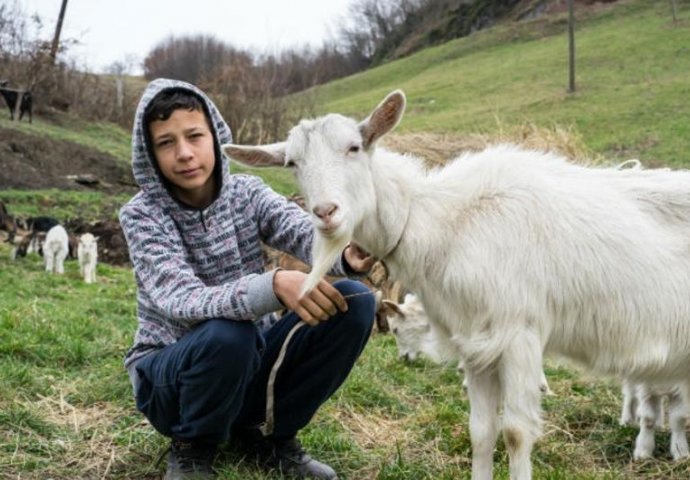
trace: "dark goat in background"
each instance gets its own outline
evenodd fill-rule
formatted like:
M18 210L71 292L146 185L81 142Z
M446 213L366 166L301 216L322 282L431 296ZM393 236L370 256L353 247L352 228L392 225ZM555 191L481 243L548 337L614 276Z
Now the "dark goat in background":
M10 119L14 121L14 116L18 99L19 90L7 88L6 86L8 83L5 79L0 82L0 93L3 97L10 111ZM31 92L22 92L19 117L20 122L26 112L28 114L29 122L32 123L32 97Z
M52 217L42 216L37 217L31 217L26 220L26 229L30 232L29 235L25 236L18 246L16 253L16 256L24 256L29 252L35 252L42 254L41 249L43 241L47 232L53 227L59 224L58 220Z
M17 223L15 217L9 214L8 210L4 203L0 200L0 230L5 230L8 236L5 242L14 243L14 238L16 234L17 228Z

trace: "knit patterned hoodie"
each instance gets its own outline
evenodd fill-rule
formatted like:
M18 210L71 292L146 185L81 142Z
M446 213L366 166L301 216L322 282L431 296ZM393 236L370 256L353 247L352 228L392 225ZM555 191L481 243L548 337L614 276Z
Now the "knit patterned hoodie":
M220 152L220 144L232 142L231 131L211 100L193 85L174 80L158 79L149 84L138 105L133 128L132 147L132 164L134 177L141 190L120 211L120 221L127 241L137 283L137 313L139 325L132 348L126 353L125 364L128 368L145 355L175 342L198 323L210 318L223 318L258 322L260 328L269 328L277 318L272 312L282 307L273 290L274 271L265 272L265 264L260 242L294 255L304 261L310 260L313 232L309 216L296 205L273 191L257 177L230 174L228 160ZM160 177L145 136L144 111L155 95L165 89L183 89L194 93L202 100L211 123L215 141L216 161L216 175L221 184L215 199L206 209L195 209L184 205L174 198ZM334 275L344 275L341 263L333 268Z

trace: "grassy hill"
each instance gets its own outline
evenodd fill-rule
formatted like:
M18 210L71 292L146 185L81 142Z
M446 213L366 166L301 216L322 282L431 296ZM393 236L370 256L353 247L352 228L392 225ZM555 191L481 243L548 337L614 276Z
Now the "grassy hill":
M527 123L548 127L555 125L573 130L592 151L615 159L640 158L644 163L656 165L690 166L690 110L688 73L690 69L690 1L679 2L679 23L673 24L669 2L655 0L621 0L612 4L587 7L579 2L576 24L576 93L568 94L567 20L565 14L526 22L504 24L333 83L317 89L321 111L334 111L363 116L389 91L399 88L404 90L409 100L408 112L399 128L403 132L435 132L458 135L509 129Z
M638 157L647 166L690 167L690 111L688 74L690 65L690 0L678 0L678 22L672 22L670 3L656 0L619 0L613 3L577 3L576 38L577 66L576 93L567 93L567 19L564 13L521 22L507 21L494 27L315 89L319 113L335 111L359 117L365 116L390 90L402 88L408 97L408 110L397 132L401 134L433 133L453 138L476 134L520 140L524 127L565 131L588 151L612 162ZM59 115L49 120L37 119L33 125L14 123L0 116L0 128L18 129L28 133L78 143L101 150L128 163L130 154L129 133L116 126ZM291 174L286 171L271 169L252 172L262 176L278 191L285 194L295 193L295 186ZM235 166L235 171L247 171Z

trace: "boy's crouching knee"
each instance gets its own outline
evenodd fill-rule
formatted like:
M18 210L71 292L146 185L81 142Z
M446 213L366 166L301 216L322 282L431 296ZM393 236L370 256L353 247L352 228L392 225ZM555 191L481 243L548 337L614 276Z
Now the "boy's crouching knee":
M374 294L369 287L362 283L354 280L346 279L337 281L333 285L346 299L348 306L348 310L345 315L348 319L348 328L354 329L358 327L364 332L368 334L372 329L375 316L376 303Z
M257 344L256 340L257 334L254 325L250 322L243 322L220 319L213 319L205 322L196 328L202 329L197 347L201 348L205 355L209 355L219 360L222 358L224 362L241 362L250 359L254 356L257 349Z

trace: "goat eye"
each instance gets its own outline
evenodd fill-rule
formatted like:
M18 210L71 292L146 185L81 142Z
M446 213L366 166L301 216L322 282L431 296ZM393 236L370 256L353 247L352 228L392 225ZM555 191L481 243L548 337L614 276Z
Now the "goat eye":
M295 162L292 160L288 160L285 162L285 166L291 168L295 168L297 166Z
M353 145L349 147L348 152L349 153L358 153L360 150L360 146L358 145Z

